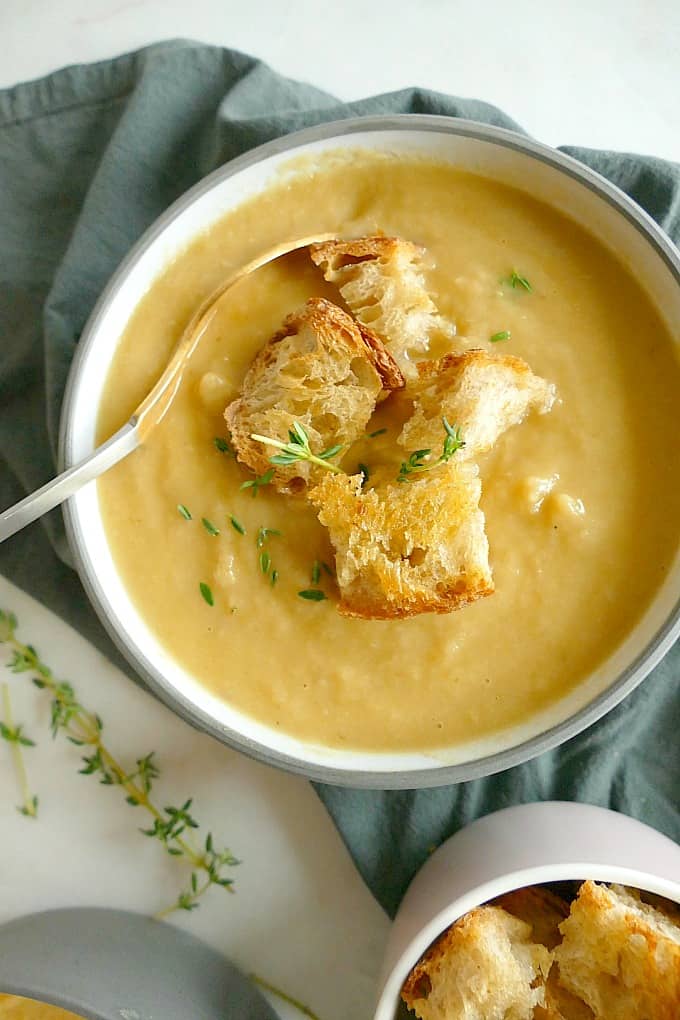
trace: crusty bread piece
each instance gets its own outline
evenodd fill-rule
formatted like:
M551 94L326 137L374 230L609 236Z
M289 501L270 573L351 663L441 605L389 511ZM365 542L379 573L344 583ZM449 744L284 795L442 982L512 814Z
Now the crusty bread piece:
M543 982L549 971L552 955L546 947L530 942L530 926L498 907L484 906L471 911L449 928L430 948L409 975L402 989L402 999L420 1020L532 1020L535 1006L544 1000Z
M559 965L561 985L585 1001L599 1020L677 1020L680 1016L680 929L664 914L621 887L609 887L586 880L581 886L568 918L560 926L564 941L554 952Z
M252 439L250 434L257 433L288 443L290 430L296 421L307 430L312 452L317 453L337 444L350 445L362 433L382 392L403 387L404 381L398 367L379 339L345 312L325 299L312 298L297 312L288 316L282 328L258 353L245 376L238 399L228 405L225 414L237 458L259 475L271 469L270 458L275 451ZM304 489L316 469L306 461L276 467L272 483L279 491L298 492Z
M488 545L483 514L479 507L481 487L475 464L452 462L410 483L385 482L364 492L361 475L327 475L309 493L309 499L319 512L319 519L329 530L336 557L336 569L341 598L338 609L345 615L377 619L405 617L426 612L447 613L493 592L494 586L488 559Z
M368 326L388 345L405 376L416 377L414 358L426 354L431 334L437 331L452 333L454 328L441 317L425 287L421 266L424 250L411 242L397 237L371 236L348 241L330 241L310 247L311 258L322 270L326 280L337 285L347 305L359 321Z
M545 987L545 1004L536 1006L534 1013L534 1020L594 1020L594 1015L591 1009L579 998L568 991L559 984L559 966L553 962Z
M508 355L496 355L475 349L458 355L450 354L436 361L421 362L418 366L419 378L412 387L415 398L413 415L404 426L398 442L408 450L428 448L439 451L443 440L442 417L446 417L450 424L460 428L465 445L456 456L473 459L490 449L502 433L512 426L521 423L532 409L543 415L551 409L555 398L555 387L534 374L524 360Z
M538 885L514 890L495 899L493 903L531 926L533 940L541 943L552 950L562 940L559 925L569 915L569 903L549 890Z

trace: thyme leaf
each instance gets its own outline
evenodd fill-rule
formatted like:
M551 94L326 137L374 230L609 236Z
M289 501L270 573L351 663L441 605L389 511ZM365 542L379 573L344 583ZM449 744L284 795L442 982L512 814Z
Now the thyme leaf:
M240 486L240 490L244 490L251 489L253 497L256 497L260 488L271 483L275 472L273 467L261 475L249 480L243 482Z
M310 601L319 602L327 599L327 595L322 590L316 589L306 589L300 591L297 593L300 598Z
M246 534L246 529L234 515L230 515L230 522L232 526L239 534L244 535Z
M281 537L282 533L276 529L271 529L263 526L258 529L256 540L257 549L261 549L270 536Z
M344 448L341 444L334 445L315 455L311 450L307 431L300 423L294 422L292 427L289 431L289 442L285 443L277 439L257 434L251 434L251 439L278 450L281 452L269 458L271 463L278 466L287 466L300 461L305 461L335 473L343 473L341 468L329 462Z
M220 437L215 437L213 441L215 448L221 453L231 456L235 456L234 453L229 444L224 438Z
M514 289L520 287L530 293L533 289L528 279L520 274L514 269L511 272L507 282Z
M444 416L442 422L445 432L445 437L441 455L435 460L431 461L432 449L423 449L415 451L411 454L406 462L402 462L396 481L400 482L407 482L412 480L411 475L431 470L443 463L448 462L458 450L462 449L465 445L460 428L451 425Z

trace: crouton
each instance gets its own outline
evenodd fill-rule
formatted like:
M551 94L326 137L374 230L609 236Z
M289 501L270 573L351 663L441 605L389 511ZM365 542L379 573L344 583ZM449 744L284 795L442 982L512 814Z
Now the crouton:
M533 1020L534 1008L544 1002L543 982L551 966L552 955L545 947L531 942L529 925L497 907L485 906L471 911L449 928L430 948L409 975L400 994L408 1007L423 1020Z
M413 415L404 426L398 441L406 449L438 448L441 443L443 417L461 430L465 445L458 456L473 459L491 448L502 433L512 426L521 423L531 410L544 414L552 408L555 398L555 387L533 373L524 361L514 356L490 354L476 349L458 355L450 354L436 361L421 362L418 367L418 380L411 386L415 398Z
M534 1020L594 1020L594 1015L591 1009L580 999L561 986L559 982L559 967L554 962L545 985L545 1003L535 1007Z
M415 359L426 355L431 335L436 332L454 333L453 327L440 316L425 287L421 266L424 250L411 242L397 237L374 236L348 241L330 241L309 247L311 258L322 270L326 280L337 285L348 307L360 322L372 329L387 345L407 378L416 376Z
M586 880L581 886L568 918L559 925L564 939L554 953L560 968L560 985L585 1001L599 1020L677 1020L680 1015L680 929L661 911L641 901L634 893L617 886L609 887Z
M367 490L362 489L363 475L327 475L307 495L317 509L320 522L328 528L335 552L337 578L341 597L338 609L344 615L376 619L400 618L427 612L448 613L495 591L489 561L484 515L479 507L481 487L476 466L467 462L452 462L411 482L387 481Z
M383 391L403 387L404 381L398 367L379 339L345 312L325 299L312 298L299 311L287 317L282 328L258 353L245 376L238 398L227 406L225 416L237 458L257 474L263 474L272 467L269 459L274 451L250 437L257 432L286 443L294 423L302 425L308 434L312 453L318 453L337 444L347 446L356 440L363 431ZM271 483L280 491L301 492L318 470L305 461L276 467Z
M492 904L502 908L531 926L533 940L541 943L551 950L562 940L559 925L569 915L569 903L543 887L533 886L514 890L495 899Z

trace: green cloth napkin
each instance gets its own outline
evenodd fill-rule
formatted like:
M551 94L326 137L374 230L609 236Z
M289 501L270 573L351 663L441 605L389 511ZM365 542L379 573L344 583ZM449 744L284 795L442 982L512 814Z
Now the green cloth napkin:
M74 67L0 93L0 504L6 507L54 475L60 404L73 351L96 298L131 245L169 204L210 170L259 143L310 124L362 114L436 113L521 129L490 105L413 88L344 105L317 89L282 78L253 58L228 50L177 40L95 65ZM680 730L680 646L676 646L651 677L605 720L553 752L494 777L430 791L384 792L317 787L360 871L379 901L391 914L430 849L473 818L509 804L548 798L574 799L607 805L643 819L680 841L680 760L676 738ZM71 565L59 511L0 546L0 572L45 603L127 669L90 608ZM630 193L676 241L680 236L680 167L658 159L584 149L564 149Z

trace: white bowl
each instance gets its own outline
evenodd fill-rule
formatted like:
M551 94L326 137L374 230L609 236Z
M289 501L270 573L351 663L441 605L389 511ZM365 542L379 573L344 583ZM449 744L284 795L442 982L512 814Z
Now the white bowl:
M430 944L452 923L473 908L497 896L519 888L549 882L590 879L596 881L618 883L663 896L680 905L680 847L654 829L625 815L603 808L569 802L543 802L507 808L473 822L440 846L430 857L412 882L401 904L388 939L374 1020L393 1020L398 1012L402 983Z
M350 120L316 127L264 145L216 171L184 196L148 231L119 268L98 303L81 338L62 411L61 453L64 465L73 465L94 449L98 409L107 373L123 330L142 296L178 251L232 209L267 186L287 161L304 153L308 158L341 148L424 154L530 192L586 227L630 266L675 334L680 336L680 255L651 218L615 187L573 159L514 133L493 127L444 117L408 116ZM555 705L509 730L476 742L430 753L369 753L311 745L253 720L216 698L170 656L133 605L111 555L102 521L96 485L89 485L70 501L66 511L67 532L84 586L109 633L135 669L167 704L196 726L258 759L329 782L368 787L415 787L459 781L499 771L545 751L584 729L614 706L644 678L680 633L680 556L634 631L596 672Z

